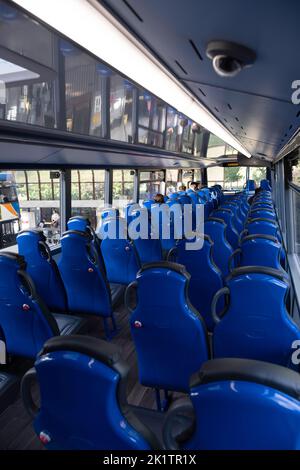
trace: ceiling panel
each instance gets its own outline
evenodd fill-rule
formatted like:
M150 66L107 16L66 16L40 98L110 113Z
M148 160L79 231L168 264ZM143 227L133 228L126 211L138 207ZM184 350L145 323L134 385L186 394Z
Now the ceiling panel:
M299 0L290 0L286 2L279 0L253 0L248 2L239 0L191 0L184 2L176 0L105 0L104 4L108 5L155 53L186 86L190 88L193 92L230 131L236 134L252 154L265 153L273 158L300 126L300 107L291 103L292 82L300 78L300 64L297 58L297 48L300 44L300 30L299 26L300 4ZM216 39L228 40L250 47L256 52L257 58L253 67L244 69L238 76L230 78L219 77L213 70L211 62L206 56L205 52L207 43ZM196 54L189 40L195 44L201 56ZM136 14L128 6L132 7Z

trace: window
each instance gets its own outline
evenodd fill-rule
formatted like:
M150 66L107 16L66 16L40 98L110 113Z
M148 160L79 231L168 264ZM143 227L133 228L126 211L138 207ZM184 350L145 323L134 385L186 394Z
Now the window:
M226 146L225 142L218 137L211 133L210 133L208 146L207 153L207 158L216 158L225 155L225 150Z
M118 75L115 74L110 77L110 133L111 139L132 143L133 139L132 132L133 93L133 84L127 80Z
M250 167L249 170L249 179L251 179L255 181L257 187L261 186L260 185L260 181L263 179L266 179L266 167Z
M166 149L175 152L179 152L181 148L181 141L183 128L180 124L180 115L172 108L168 107L167 114L167 118L166 141Z
M140 189L139 187L140 198L139 203L141 203L145 200L151 199L158 193L165 194L165 185L164 178L165 176L164 171L150 171L146 172L142 171L140 174Z
M300 192L293 190L293 198L292 196L293 202L293 211L295 219L294 220L294 229L295 247L295 251L299 258L300 258Z
M126 170L113 170L113 206L120 209L125 207L129 203L133 202L134 190L134 171Z
M196 131L200 130L199 125L198 127L195 123L188 119L183 119L182 121L183 125L182 138L182 152L185 153L189 154L193 154L196 152L195 147L196 143L199 149L200 141L201 140L196 137L197 136L201 135L198 133L197 135Z
M0 180L1 218L2 233L6 232L9 236L9 245L7 236L0 243L0 248L12 245L16 243L16 233L20 230L35 228L42 228L49 244L54 245L58 243L60 238L60 211L59 202L60 192L60 184L59 177L55 179L51 178L50 171L29 170L11 171L0 171ZM6 203L6 189L2 186L11 187L10 191L12 196L9 202L9 206L5 206L1 203ZM14 219L14 231L12 231L12 226L11 219ZM59 172L53 172L53 175L59 175Z
M179 170L169 169L167 170L166 171L166 194L174 192L176 192L178 186L178 182Z
M223 189L228 190L242 190L246 182L246 171L247 171L246 167L223 167L218 166L212 167L207 168L208 187L217 184L221 185Z
M166 126L166 106L164 102L144 90L140 89L139 93L138 110L138 142L144 144L159 147L163 147L165 126Z
M298 159L293 162L292 161L291 170L290 181L294 184L300 187L300 159Z
M80 215L88 217L94 229L96 229L101 217L101 211L104 206L104 190L105 170L90 170L72 170L71 175L72 208L72 215Z
M189 190L189 185L193 180L194 182L194 171L192 170L183 170L182 177L182 184L185 185Z

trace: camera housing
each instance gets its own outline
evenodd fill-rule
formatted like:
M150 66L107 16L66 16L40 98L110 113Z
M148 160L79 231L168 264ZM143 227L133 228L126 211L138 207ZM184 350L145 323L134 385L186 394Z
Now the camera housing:
M212 61L213 67L217 74L223 77L234 77L244 68L253 65L256 59L256 55L254 51L244 46L231 42L218 40L209 42L206 49L206 54Z

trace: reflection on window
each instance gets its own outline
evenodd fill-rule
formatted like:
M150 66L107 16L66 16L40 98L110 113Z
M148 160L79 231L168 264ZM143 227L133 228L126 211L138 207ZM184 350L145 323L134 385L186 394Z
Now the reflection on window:
M183 128L181 124L182 124L180 116L173 108L169 107L168 106L167 117L166 142L166 148L171 151L179 152L181 148L181 141Z
M208 146L207 153L207 158L216 158L225 155L225 151L226 145L224 141L218 137L211 133L210 133Z
M300 159L293 162L293 163L291 167L292 174L291 175L291 182L296 185L300 187Z
M183 170L182 177L182 183L187 189L189 188L189 184L193 181L194 181L194 171L192 170Z
M101 216L101 211L104 206L104 188L105 170L72 170L71 175L72 210L72 215L80 215L88 217L94 229L96 228Z
M54 179L50 177L50 171L23 170L21 171L0 171L0 177L1 189L0 193L1 207L1 227L10 234L10 245L16 242L15 238L17 231L34 228L42 228L49 244L54 245L59 242L60 234L60 209L59 205L60 187L59 177ZM0 248L8 246L8 239L6 238L0 240ZM10 194L14 197L6 198L6 187L3 192L3 186L10 187ZM11 231L12 223L9 221L14 217L14 237ZM57 176L58 172L52 172Z
M120 209L125 207L129 203L133 202L134 190L134 172L127 170L113 170L113 206Z
M144 90L140 89L139 93L138 112L138 142L144 144L160 147L163 147L163 138L166 125L166 106L164 102Z
M133 98L133 85L127 80L118 75L112 75L110 79L110 131L111 139L132 143L132 120Z

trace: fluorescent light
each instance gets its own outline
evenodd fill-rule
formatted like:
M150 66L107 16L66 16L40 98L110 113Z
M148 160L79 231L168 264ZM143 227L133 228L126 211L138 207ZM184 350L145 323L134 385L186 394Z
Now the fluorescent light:
M252 156L231 133L202 105L139 43L95 0L14 0L14 2L33 14L107 63L171 105L178 110L219 137L247 157Z

